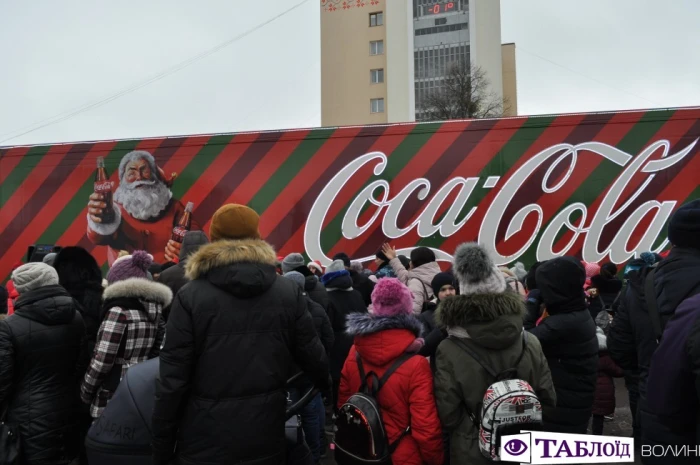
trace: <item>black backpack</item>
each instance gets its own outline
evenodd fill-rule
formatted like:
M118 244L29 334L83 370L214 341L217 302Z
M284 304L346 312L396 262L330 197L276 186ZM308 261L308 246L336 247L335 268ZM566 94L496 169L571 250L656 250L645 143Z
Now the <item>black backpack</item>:
M377 398L378 392L386 383L389 377L405 362L416 354L404 354L393 363L380 379L373 371L366 375L359 352L356 357L362 383L359 392L351 396L340 408L335 423L336 430L334 442L335 446L335 460L338 465L358 465L363 464L388 465L392 464L391 456L403 437L410 433L410 426L407 426L396 441L389 443Z

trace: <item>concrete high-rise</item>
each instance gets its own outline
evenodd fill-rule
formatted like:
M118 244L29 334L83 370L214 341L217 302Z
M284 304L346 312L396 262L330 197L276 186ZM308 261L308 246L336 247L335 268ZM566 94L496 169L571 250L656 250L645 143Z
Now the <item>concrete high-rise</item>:
M517 105L514 44L505 45L502 53L500 39L500 0L458 0L451 2L426 0L321 0L321 56L322 126L329 126L403 122L421 119L422 103L427 95L438 87L453 63L470 63L484 70L490 82L492 92L509 102L510 111L505 114L516 114Z

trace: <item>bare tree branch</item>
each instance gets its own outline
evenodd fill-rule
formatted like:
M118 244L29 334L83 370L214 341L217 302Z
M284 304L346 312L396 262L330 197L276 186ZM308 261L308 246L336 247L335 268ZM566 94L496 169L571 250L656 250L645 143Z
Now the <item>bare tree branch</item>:
M447 75L440 86L425 98L418 110L426 114L426 120L442 120L501 117L508 108L508 102L503 101L498 94L490 90L490 83L486 74L479 66L472 65L468 66L464 63L455 63L449 69Z

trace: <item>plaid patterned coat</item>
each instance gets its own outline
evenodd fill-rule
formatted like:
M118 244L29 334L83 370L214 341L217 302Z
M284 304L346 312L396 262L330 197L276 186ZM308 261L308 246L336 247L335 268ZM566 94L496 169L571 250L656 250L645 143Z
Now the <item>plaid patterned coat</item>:
M167 286L143 279L132 278L112 284L104 292L104 307L106 314L98 332L95 350L81 386L81 399L89 405L92 418L98 418L112 396L118 384L116 376L122 377L129 367L157 356L164 338L164 323L161 316L162 308L170 304L173 294ZM121 373L112 373L113 368L117 369L121 366Z

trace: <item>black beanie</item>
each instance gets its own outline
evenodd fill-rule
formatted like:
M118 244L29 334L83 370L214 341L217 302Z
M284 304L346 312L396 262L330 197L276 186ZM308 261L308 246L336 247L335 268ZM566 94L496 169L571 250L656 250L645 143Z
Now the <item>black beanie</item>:
M547 310L550 315L567 312L586 310L585 294L583 288L586 278L585 269L577 258L564 256L549 260L541 264L536 270L536 281Z
M431 286L435 297L438 297L439 292L442 287L446 285L452 285L456 290L458 287L455 278L453 274L448 272L441 272L436 274L431 282Z
M671 217L668 229L668 239L674 246L686 248L700 249L700 199L696 199L680 207Z
M332 259L333 261L338 260L342 260L346 268L349 268L351 264L351 261L349 257L346 253L342 252L335 254Z

